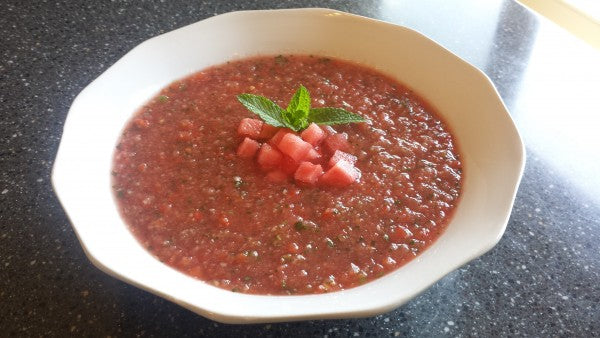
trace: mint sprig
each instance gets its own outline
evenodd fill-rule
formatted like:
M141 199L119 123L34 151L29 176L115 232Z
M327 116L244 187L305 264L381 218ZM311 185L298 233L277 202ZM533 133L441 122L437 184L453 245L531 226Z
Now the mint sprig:
M284 116L285 111L276 104L267 98L262 96L250 94L240 94L237 98L246 108L257 115L267 123L276 127L286 127L287 125L284 121Z
M342 108L323 107L325 108L316 108L310 109L308 119L312 122L319 124L333 125L336 124L343 124L361 122L365 122L364 118L356 114L351 113Z
M311 123L330 125L337 124L343 124L361 122L365 122L365 119L359 115L348 111L342 108L322 107L324 108L311 108L311 101L309 91L301 84L299 88L295 93L285 110L269 99L260 95L248 94L241 94L237 96L240 103L253 113L257 115L268 124L277 127L286 127L297 132L303 130Z

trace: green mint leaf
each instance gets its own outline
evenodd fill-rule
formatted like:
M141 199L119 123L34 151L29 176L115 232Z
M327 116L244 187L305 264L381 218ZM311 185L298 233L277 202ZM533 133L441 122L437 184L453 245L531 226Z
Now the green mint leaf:
M366 121L362 116L348 111L342 108L337 108L325 107L323 108L314 108L310 109L308 117L308 122L313 122L317 124L324 124L328 125L339 124L343 124L359 122L364 122Z
M297 132L307 127L308 123L306 117L302 118L298 118L298 114L302 114L301 112L296 114L289 112L286 110L287 111L283 111L283 120L287 127Z
M249 110L258 116L268 124L277 127L289 127L283 116L284 110L272 101L262 96L251 94L239 94L237 97L241 104L245 106Z
M297 111L290 112L292 119L291 124L295 127L299 128L300 129L305 129L308 125L308 117L309 111L307 110L295 110Z
M301 85L293 96L290 102L285 110L272 101L265 97L252 94L241 94L237 96L238 100L249 110L260 117L266 123L276 127L286 127L297 132L307 128L310 122L328 125L353 123L366 121L363 117L348 111L342 108L333 108L329 107L321 108L310 108L311 102L309 91Z
M302 85L300 86L293 96L286 110L294 115L298 111L306 114L302 114L307 116L310 109L311 102L310 95L307 89Z
M291 126L294 131L298 131L307 127L308 123L307 118L309 113L311 100L310 99L310 95L308 91L304 86L300 85L300 86L293 96L288 105L284 114L284 120Z

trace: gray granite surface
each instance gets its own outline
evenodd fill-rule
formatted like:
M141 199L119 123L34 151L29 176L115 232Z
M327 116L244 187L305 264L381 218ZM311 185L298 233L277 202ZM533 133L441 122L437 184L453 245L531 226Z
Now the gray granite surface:
M600 103L600 53L511 1L316 1L37 1L3 0L0 7L0 336L324 336L600 336L600 180L597 175L600 170ZM146 39L211 16L235 10L318 6L334 8L397 23L419 30L485 71L497 86L526 142L528 154L525 172L506 233L498 245L488 253L452 273L399 309L373 318L239 326L216 323L102 273L88 261L52 189L49 177L69 105L83 88L129 50Z

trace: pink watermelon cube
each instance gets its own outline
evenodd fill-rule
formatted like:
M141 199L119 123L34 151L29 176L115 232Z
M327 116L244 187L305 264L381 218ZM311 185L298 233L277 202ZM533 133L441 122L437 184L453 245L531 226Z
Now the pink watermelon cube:
M301 136L303 140L309 143L313 146L317 146L325 137L326 135L324 131L316 124L315 123L311 123L303 132L302 130Z
M296 161L299 162L305 158L309 151L313 148L310 143L303 141L297 134L289 133L284 135L281 140L277 145L280 151L285 154L289 156Z
M237 150L237 155L242 158L246 158L248 159L254 157L254 156L260 147L260 144L256 141L247 137L245 137L243 141L240 144Z
M261 139L269 139L273 137L280 129L281 128L275 127L266 123L263 123L261 131L258 137L256 138Z
M321 127L324 132L326 136L332 135L337 133L337 131L332 127L328 125L324 125L326 126Z
M290 175L294 174L297 169L299 165L299 163L294 160L290 157L284 154L280 164L280 169L284 172Z
M281 152L265 142L261 147L259 151L257 160L259 164L263 169L267 169L275 167L279 165L283 157Z
M340 150L336 150L333 155L330 159L329 162L329 166L332 167L339 161L341 160L345 160L351 164L353 165L357 162L357 157L353 155Z
M337 163L321 176L320 183L330 186L339 187L344 187L349 185L356 181L360 178L360 171L356 167L345 160L339 160Z
M293 133L294 132L290 129L286 128L280 128L276 133L270 140L269 143L271 143L273 145L277 146L281 140L285 135L289 133Z
M283 183L287 181L288 179L288 174L280 170L274 170L267 173L266 177L270 182L277 183Z
M351 147L348 141L348 135L345 133L338 133L329 136L325 139L324 143L326 148L333 154L334 154L336 150L340 150L346 152L348 152L351 148Z
M320 159L322 155L315 149L313 148L312 150L311 148L305 157L306 162L307 161L316 161Z
M309 184L315 184L323 174L323 170L321 166L317 164L313 164L309 162L301 162L299 166L294 175L294 178L298 181Z
M238 127L238 135L249 137L254 139L258 138L261 133L261 130L263 126L264 122L260 120L256 119L249 118L245 118L241 120L241 121Z

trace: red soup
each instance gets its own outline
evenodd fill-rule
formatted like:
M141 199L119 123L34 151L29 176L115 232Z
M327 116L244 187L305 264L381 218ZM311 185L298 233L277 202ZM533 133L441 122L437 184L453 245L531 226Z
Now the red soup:
M171 84L140 109L125 128L116 149L113 170L115 195L123 218L142 245L164 263L213 285L236 292L259 294L312 294L352 288L394 271L423 251L444 232L457 205L461 189L462 167L455 141L444 122L423 99L395 80L369 68L337 59L295 55L245 59L209 68ZM241 158L235 153L243 139L237 131L240 121L255 116L243 107L235 97L242 93L252 93L270 98L284 108L300 84L310 91L313 106L341 107L365 117L367 122L332 126L337 132L346 134L350 152L357 157L355 165L362 175L357 181L345 187L298 184L292 179L274 183L254 160Z

